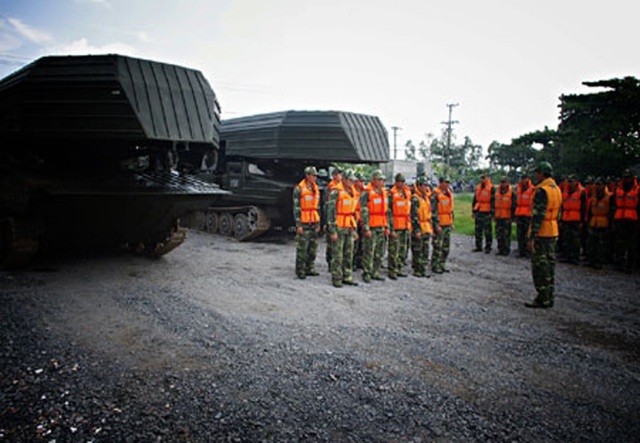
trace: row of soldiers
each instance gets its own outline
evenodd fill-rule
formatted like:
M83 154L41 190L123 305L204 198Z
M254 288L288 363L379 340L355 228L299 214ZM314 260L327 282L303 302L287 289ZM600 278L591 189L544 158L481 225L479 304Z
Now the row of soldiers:
M449 253L453 218L454 199L448 178L441 177L438 187L432 191L425 176L418 177L412 189L407 185L403 174L396 174L394 184L388 191L385 185L385 177L381 170L374 170L367 185L363 176L351 170L335 173L332 181L327 185L328 197L321 204L321 193L316 182L318 173L315 167L309 166L304 171L305 177L295 188L293 194L294 217L296 225L296 275L301 279L318 274L315 263L320 233L326 223L328 259L334 286L357 285L353 278L355 252L361 249L362 279L366 284L372 280L384 280L381 271L385 250L388 255L388 277L393 280L407 276L403 269L409 246L412 252L413 275L417 277L430 277L430 271L437 274L448 272L445 266ZM431 242L433 246L431 261L429 256Z
M578 265L582 252L587 258L587 264L600 270L606 262L614 262L617 269L629 273L637 263L640 235L638 217L640 213L639 188L637 179L630 170L626 170L621 180L589 179L582 185L575 175L568 176L566 180L558 180L558 186L562 194L562 202L559 218L559 235L558 251L563 261ZM534 187L528 174L523 174L514 190L506 177L502 177L498 186L493 186L488 176L482 176L480 182L476 187L472 204L475 223L475 252L490 252L492 247L492 222L495 222L495 230L499 255L509 255L512 224L515 220L519 257L527 257L531 254L527 247L527 240L531 222Z

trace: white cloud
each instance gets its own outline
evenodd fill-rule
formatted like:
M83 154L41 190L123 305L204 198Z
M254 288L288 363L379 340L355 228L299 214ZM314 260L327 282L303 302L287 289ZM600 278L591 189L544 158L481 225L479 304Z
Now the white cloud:
M76 0L78 4L79 3L88 3L97 4L110 8L112 7L112 3L108 0Z
M56 46L49 49L49 53L63 55L75 55L98 54L115 54L113 53L132 56L136 56L136 52L133 47L123 43L116 42L98 46L91 45L86 38L81 38L70 43Z
M144 43L150 43L154 41L154 40L147 32L143 31L136 31L135 34L139 40L140 41Z
M8 21L19 34L33 43L38 44L43 44L48 42L52 40L52 36L45 32L37 29L22 22L21 20L13 18L9 18Z

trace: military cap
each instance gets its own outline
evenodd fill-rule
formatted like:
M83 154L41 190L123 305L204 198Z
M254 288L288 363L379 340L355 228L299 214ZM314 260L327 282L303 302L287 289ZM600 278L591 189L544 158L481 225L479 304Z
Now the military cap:
M572 182L578 181L577 180L577 178L575 174L571 174L567 177L567 181Z
M545 173L547 174L551 174L553 173L553 169L551 164L550 163L546 161L541 161L537 166L535 170L537 172Z
M594 182L594 178L591 176L587 176L585 180L585 184L589 184Z
M364 175L360 172L355 172L355 176L356 180L365 180L365 179Z
M304 173L307 175L318 175L318 173L317 169L313 166L309 166L305 168Z
M528 172L527 171L523 171L520 176L520 180L521 179L529 178L530 176Z
M355 172L351 169L346 169L343 173L343 179L351 180L352 181L356 179L356 177Z
M329 176L328 171L326 169L322 168L323 169L318 170L318 176L321 177L325 177L325 178Z
M379 169L372 171L372 179L384 179L385 177L383 173L380 169Z
M423 176L419 176L416 181L416 184L419 185L424 185L428 184L428 182L427 178Z
M445 182L450 183L451 181L449 177L443 176L439 178L439 182Z
M501 175L500 182L508 182L508 177L503 175L502 177Z
M633 178L633 174L631 170L632 169L625 169L622 175L623 178Z
M406 181L405 176L401 173L399 173L395 175L395 181L404 182Z
M595 180L595 184L599 184L601 185L605 183L604 179L601 177L597 177Z
M342 170L338 168L334 168L332 172L332 175L335 176L337 174L341 174L342 172Z

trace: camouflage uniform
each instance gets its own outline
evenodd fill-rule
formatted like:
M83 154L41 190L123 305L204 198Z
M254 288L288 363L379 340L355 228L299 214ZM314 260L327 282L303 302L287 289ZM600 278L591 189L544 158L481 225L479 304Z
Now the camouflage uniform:
M388 251L388 274L390 279L396 279L396 276L405 277L408 275L402 269L407 256L410 237L409 225L406 229L395 229L396 224L394 224L393 203L394 199L393 195L394 187L388 194L388 214L389 224L394 235L389 236ZM399 173L396 177L396 181L400 180L403 184L402 193L402 197L400 203L404 205L410 206L411 202L410 190L404 184L404 176ZM406 191L410 197L406 198ZM408 214L407 223L411 214Z
M588 218L589 223L587 245L587 253L589 265L597 269L601 269L606 261L606 246L607 236L611 229L613 218L615 211L615 198L609 194L604 192L602 179L598 179L595 186L596 188L590 199ZM606 212L607 203L608 205L608 214L606 214L607 223L605 227L603 222L596 223L594 219L594 213L599 209L601 214Z
M509 218L500 217L496 208L496 234L498 253L500 255L508 256L510 254L512 227L512 221L515 215L516 204L517 200L517 194L510 186L503 190L501 186L495 191L496 195L499 195L494 199L497 200L499 196L508 193L511 189L511 199L509 213ZM501 182L507 182L506 177L501 180Z
M549 204L549 198L545 189L539 185L536 190L533 203L531 237L533 241L532 264L532 274L534 285L538 294L533 303L527 303L526 307L543 308L549 308L554 306L554 291L557 236L543 237L538 235L545 219ZM544 182L548 183L552 190L558 194L554 197L558 202L558 210L561 203L561 194L559 189L552 178L545 178ZM551 173L551 166L544 162L548 166L547 170Z
M363 246L363 281L368 282L372 279L379 280L385 279L380 274L384 254L386 247L386 242L389 226L383 227L370 227L369 200L369 193L365 189L360 198L361 211L362 215L363 233L370 231L371 237L365 235L362 241ZM379 173L383 177L381 171L375 171L374 174Z
M580 259L582 222L585 218L586 210L586 193L577 187L574 192L579 192L579 220L562 220L560 227L561 232L560 237L562 240L562 248L564 259L560 260L573 264L578 264ZM568 194L563 194L563 199L568 200L573 193L568 190ZM570 175L569 183L576 183L576 178ZM564 206L569 202L563 201L563 213L564 211ZM573 186L580 186L578 184Z
M495 189L488 180L485 185L491 193L490 210L488 211L481 211L477 209L478 202L477 199L477 190L473 198L472 205L475 224L475 251L481 251L483 246L483 233L484 235L485 245L484 250L487 254L492 250L493 230L492 221L494 213L494 207Z
M422 231L420 226L419 211L421 202L417 192L413 195L411 203L411 219L412 233L411 240L412 262L412 266L415 276L420 277L426 277L430 276L426 272L429 267L430 244L432 239L432 234ZM432 210L435 208L431 205L431 225L437 222L437 211ZM431 197L427 197L430 203ZM416 234L420 233L419 238Z
M331 255L330 269L332 276L332 282L335 287L339 287L343 284L356 285L352 278L355 228L341 228L337 226L337 204L340 191L338 188L334 188L330 195L327 206L327 231L329 236L337 234L337 241L330 241ZM350 172L348 169L345 173L345 178L349 177ZM346 191L352 195L352 190ZM354 221L355 219L355 206L354 208Z
M521 257L528 257L530 254L527 248L527 236L528 232L531 222L531 217L527 216L516 216L516 232L518 247L518 255Z
M443 226L440 224L441 220L440 214L438 212L438 203L437 190L433 192L431 199L432 210L436 212L436 216L432 218L432 223L434 231L432 262L431 266L432 272L440 274L448 271L445 267L450 251L450 242L453 225ZM453 195L449 189L451 200L451 204L453 204ZM440 232L438 232L438 228L440 228Z
M301 186L295 186L293 193L293 210L295 223L297 230L302 227L302 233L296 232L295 240L296 242L296 275L303 280L307 276L314 276L318 275L315 264L318 246L318 239L320 228L320 223L302 223L301 218L302 213L300 200L301 198ZM305 173L308 171L315 171L314 167L305 168Z

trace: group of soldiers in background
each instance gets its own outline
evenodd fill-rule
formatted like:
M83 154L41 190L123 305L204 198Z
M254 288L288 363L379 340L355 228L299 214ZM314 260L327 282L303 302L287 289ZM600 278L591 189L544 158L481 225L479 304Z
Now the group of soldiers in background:
M563 179L559 178L557 184L562 195L559 217L559 237L557 251L561 261L579 265L581 257L585 257L587 265L600 270L605 263L613 263L618 270L629 273L637 263L640 236L638 182L630 170L625 170L622 179L587 178L583 186L574 174ZM502 177L498 186L492 186L489 176L482 176L480 182L476 187L473 200L473 216L475 220L475 252L492 252L492 222L495 222L498 255L510 255L511 223L516 222L517 252L519 257L529 257L531 253L527 247L533 207L533 195L535 188L527 173L521 175L515 190L506 177Z
M334 169L332 180L326 185L324 196L317 184L318 171L312 165L304 170L305 178L294 188L293 199L294 217L296 225L296 275L301 279L317 274L315 263L319 236L325 230L327 241L327 258L334 286L357 285L353 278L354 268L363 268L362 279L366 284L374 280L383 281L382 270L383 259L386 252L388 258L387 275L392 280L409 275L403 271L411 248L413 275L417 277L430 277L432 273L440 274L448 271L445 265L449 254L451 233L453 226L453 211L454 199L449 179L441 176L438 186L432 190L425 176L418 177L413 187L407 185L403 174L396 174L394 185L388 190L385 186L385 177L382 171L376 170L371 174L370 182L366 185L364 176L350 169L343 171ZM431 243L434 250L430 258Z

